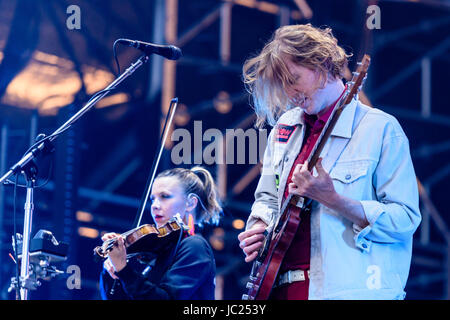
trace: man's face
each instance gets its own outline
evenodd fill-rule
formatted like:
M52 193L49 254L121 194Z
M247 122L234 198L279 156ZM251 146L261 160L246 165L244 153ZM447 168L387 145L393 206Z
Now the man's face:
M295 80L294 84L285 89L286 94L292 103L302 109L308 114L317 114L325 108L325 98L321 86L321 79L319 71L315 71L297 64L287 57L284 60L290 72Z

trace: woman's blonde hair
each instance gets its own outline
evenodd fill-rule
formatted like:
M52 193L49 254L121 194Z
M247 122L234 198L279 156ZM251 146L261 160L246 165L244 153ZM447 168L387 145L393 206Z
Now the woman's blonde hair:
M196 214L195 221L200 224L205 223L218 224L220 218L222 213L222 209L218 195L216 184L211 174L207 169L198 166L190 169L180 168L175 168L166 170L158 174L156 178L165 177L176 177L180 183L186 196L192 195L198 198L198 204L195 212Z
M265 45L260 54L247 60L243 67L243 80L247 90L252 95L253 104L257 117L256 126L261 127L265 122L273 126L281 114L289 108L289 101L284 89L296 82L289 70L284 59L288 58L299 65L313 70L317 70L324 79L342 77L351 54L347 54L337 43L337 39L333 36L330 28L319 29L309 24L305 25L287 25L277 29L269 42Z

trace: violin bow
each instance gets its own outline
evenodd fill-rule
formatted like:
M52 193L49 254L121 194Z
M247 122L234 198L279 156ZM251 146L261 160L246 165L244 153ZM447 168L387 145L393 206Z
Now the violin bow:
M151 173L147 180L147 184L141 202L139 209L134 222L133 226L136 227L140 226L142 219L148 200L155 177L159 163L167 138L169 132L168 128L171 126L173 119L178 103L178 98L173 98L170 103L169 110L166 117L158 147L159 150L157 155L154 159L152 166Z

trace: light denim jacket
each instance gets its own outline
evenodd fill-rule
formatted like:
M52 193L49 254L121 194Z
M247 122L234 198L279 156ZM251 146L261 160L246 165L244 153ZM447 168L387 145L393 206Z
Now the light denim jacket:
M333 130L330 138L322 151L323 165L333 180L334 187L338 193L361 202L369 224L366 228L361 228L331 209L315 202L311 214L311 247L309 299L403 299L405 295L404 289L408 277L412 251L412 237L421 220L416 177L410 155L408 139L398 122L394 117L378 109L366 106L354 99L350 104L346 106ZM263 169L255 194L255 200L246 226L248 230L259 218L268 224L268 231L272 230L279 217L283 193L290 170L300 150L304 134L302 111L299 107L287 111L283 114L270 134L263 160ZM294 130L290 135L285 132L283 138L285 143L280 143L278 138L280 123Z

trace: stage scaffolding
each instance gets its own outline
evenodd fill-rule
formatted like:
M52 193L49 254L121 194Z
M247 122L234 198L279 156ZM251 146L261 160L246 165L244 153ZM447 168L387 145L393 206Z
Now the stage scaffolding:
M212 65L219 71L223 70L237 74L241 73L241 65L231 60L233 49L232 27L236 22L232 13L237 6L271 15L278 26L296 22L306 23L312 21L318 10L312 5L313 1L295 0L290 4L286 1L280 1L236 0L217 1L206 14L200 17L193 17L190 28L180 30L179 26L180 4L181 0L154 0L154 24L152 42L174 44L182 49L213 24L219 22L219 31L217 35L217 56L211 58L199 57L187 54L177 62L165 60L160 57L152 57L150 65L152 71L147 94L147 102L151 103L160 97L161 101L161 122L167 113L170 99L176 95L178 66L199 66ZM423 220L415 236L411 273L408 283L409 291L415 290L434 283L443 283L443 291L439 298L450 300L450 233L445 219L446 213L440 212L431 199L433 194L433 186L450 177L450 163L439 171L428 177L418 177L421 208ZM433 113L432 102L432 64L437 59L445 60L449 64L449 59L445 55L450 47L450 36L433 47L427 48L422 56L400 70L388 81L377 87L369 79L368 88L362 93L366 104L376 100L381 96L391 92L406 79L420 75L421 98L420 109L413 111L394 106L375 106L394 115L399 119L413 120L427 125L434 124L450 127L450 116ZM142 166L142 158L133 155L126 166L117 171L116 167L125 157L133 152L134 134L124 134L122 144L112 149L111 153L117 155L115 163L97 172L98 176L115 172L115 178L107 184L95 188L79 185L77 197L90 201L89 210L94 212L102 202L132 208L139 208L140 199L115 193L115 189ZM414 53L423 52L424 48L408 40L408 36L416 33L431 32L437 28L448 28L450 21L448 17L423 21L398 30L379 35L365 28L361 32L360 46L354 56L362 56L363 52L374 56L388 44L395 44ZM215 172L221 197L229 210L245 211L250 208L252 202L243 202L237 199L242 192L249 192L248 188L259 176L261 167L260 163L242 168L242 173L237 181L229 181L228 166L225 162L215 166ZM19 133L10 129L6 123L1 126L0 156L0 171L4 172L10 160L6 151ZM418 158L442 153L450 150L450 143L446 141L438 141L410 151ZM242 256L230 255L222 259L230 263L218 268L218 276L226 278L229 274L240 268L246 268ZM206 99L188 107L190 116L201 116L201 113L214 107L214 100ZM4 188L0 188L0 226L2 230L6 220L6 207L12 207L12 199L4 197ZM253 114L244 114L230 129L251 129L255 119ZM355 26L341 21L329 23L336 31L353 33ZM244 103L249 100L244 91L229 95L229 103ZM450 8L440 1L415 1L431 6L438 6L448 12ZM380 4L384 1L361 1L355 12L363 10L370 4ZM37 133L33 130L20 132L19 136L29 135L31 140ZM54 192L55 184L51 181L44 188L50 192ZM99 185L100 178L92 176L90 186ZM36 115L30 118L30 127L36 128ZM111 219L109 224L120 226L124 221ZM226 158L225 147L229 142L224 138L221 145L225 148L222 156ZM437 229L437 240L430 235ZM0 266L4 263L4 253L0 257ZM165 28L155 28L163 22ZM0 274L0 281L5 281L5 276ZM169 151L172 145L168 144L165 149ZM84 34L87 42L89 42L88 34ZM247 279L239 279L239 285ZM395 1L400 3L409 1Z

